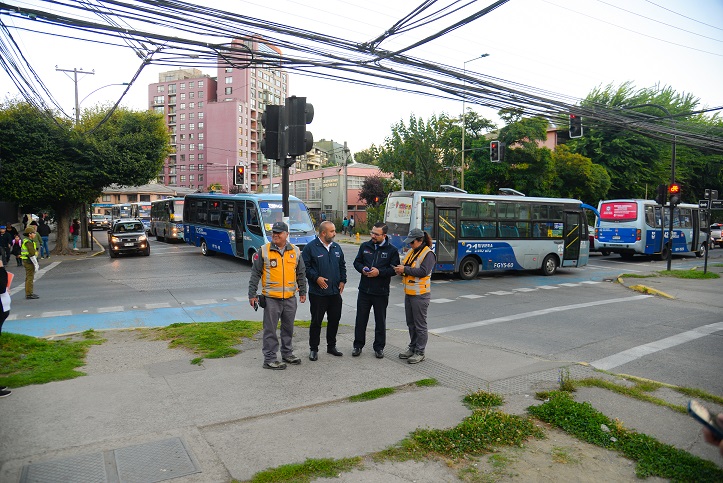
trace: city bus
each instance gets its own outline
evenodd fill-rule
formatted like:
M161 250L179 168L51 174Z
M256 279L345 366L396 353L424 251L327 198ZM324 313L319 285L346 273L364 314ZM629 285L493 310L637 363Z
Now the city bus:
M186 195L184 201L183 221L184 227L184 238L187 243L200 248L203 255L222 253L248 260L266 243L271 241L272 227L274 222L283 221L282 194L234 194L200 193ZM315 238L314 227L306 205L298 198L289 196L289 241L301 249Z
M151 202L150 219L150 229L149 234L156 237L158 241L184 240L183 214L184 198L177 197L158 200Z
M133 211L133 207L131 203L125 203L121 204L116 204L112 205L111 210L111 227L118 221L124 219L130 219L135 218Z
M559 267L581 267L587 264L590 250L587 224L581 201L575 199L530 197L515 195L484 195L450 192L399 191L390 193L387 200L385 218L391 242L402 251L404 239L412 228L421 228L431 236L437 261L433 272L456 273L464 280L474 279L480 271L507 270L541 270L544 275L553 275Z
M670 207L658 205L654 200L631 199L601 200L598 209L600 215L596 224L594 239L595 249L605 255L617 253L626 258L630 258L637 254L652 255L660 259L667 259ZM705 234L701 232L701 213L697 204L677 204L673 212L673 221L672 252L678 254L687 253L702 257L705 253L706 247Z
M150 231L151 215L151 202L147 201L147 202L131 202L131 212L132 218L138 219L142 222L147 233L151 232Z

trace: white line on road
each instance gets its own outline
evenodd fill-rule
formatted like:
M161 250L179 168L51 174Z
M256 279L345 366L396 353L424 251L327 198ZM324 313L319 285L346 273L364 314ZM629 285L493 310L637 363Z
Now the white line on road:
M629 297L603 300L563 306L554 307L513 315L496 318L480 321L429 330L430 333L439 334L454 331L494 324L554 313L601 305L626 302L644 299L653 297L649 295L640 295Z
M430 302L433 303L445 303L452 302L455 300L444 298L441 298L437 299L431 299Z
M466 295L461 295L460 298L464 298L473 299L482 298L485 296L483 295L470 294Z
M64 310L60 311L52 311L42 312L40 315L41 318L51 317L68 316L73 315L72 311L70 310Z
M599 369L606 370L622 365L647 355L685 343L705 336L715 332L723 330L723 322L716 323L707 325L650 343L638 346L598 360L591 363L592 366Z
M148 309L169 308L171 307L171 304L167 302L161 302L159 303L150 303L145 305L145 308Z
M121 312L125 310L123 306L111 306L109 307L102 307L97 309L97 312L100 313Z
M25 278L24 276L24 272L22 272L22 281L19 275L15 275L13 283L16 286L9 291L11 296L22 290L24 291L24 282ZM34 281L36 281L43 277L48 271L58 266L62 262L52 262L35 273Z

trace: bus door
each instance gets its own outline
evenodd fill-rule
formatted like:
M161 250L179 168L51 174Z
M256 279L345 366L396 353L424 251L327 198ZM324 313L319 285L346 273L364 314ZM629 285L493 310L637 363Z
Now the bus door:
M235 251L238 257L246 258L246 254L244 250L244 242L245 220L245 201L237 201L235 204L235 222L234 222L236 250Z
M437 269L441 271L456 271L456 266L458 242L458 223L460 207L459 206L459 200L442 198L438 198L435 209L436 215L436 241L435 252L437 260Z
M589 256L589 250L584 255L584 260L581 248L581 240L588 240L588 236L586 232L587 223L583 223L581 212L564 211L564 236L563 240L564 244L562 266L582 266L586 264Z

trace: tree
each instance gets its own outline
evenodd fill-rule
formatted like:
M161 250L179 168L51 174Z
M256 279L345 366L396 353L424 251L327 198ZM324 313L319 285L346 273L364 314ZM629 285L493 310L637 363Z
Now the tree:
M35 109L26 103L13 101L3 104L0 110L0 157L3 171L0 180L0 190L6 200L38 208L51 208L56 214L58 235L55 253L67 253L69 222L75 210L83 203L91 202L99 197L103 188L112 184L127 185L143 184L156 177L169 151L167 130L160 115L147 111L135 112L120 108L108 116L108 111L98 108L84 112L80 123L76 126Z
M360 163L372 165L376 165L378 157L378 149L373 143L369 148L365 149L354 154L354 160L356 163Z
M359 193L359 200L364 202L367 206L376 206L382 203L386 198L387 192L385 192L384 184L382 178L378 176L370 176L365 178Z
M567 145L559 145L552 155L553 166L556 174L554 184L555 196L579 199L595 205L598 200L604 199L610 187L610 176L605 168L592 162L589 158L571 152Z

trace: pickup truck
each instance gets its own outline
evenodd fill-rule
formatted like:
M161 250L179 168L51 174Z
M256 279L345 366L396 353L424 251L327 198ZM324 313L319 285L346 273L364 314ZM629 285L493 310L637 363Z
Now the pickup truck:
M711 248L716 245L720 248L723 248L723 233L722 235L723 224L719 223L715 223L710 226L710 244Z

